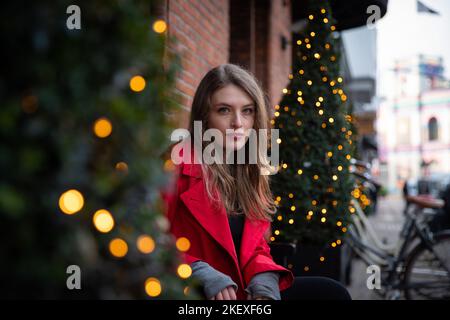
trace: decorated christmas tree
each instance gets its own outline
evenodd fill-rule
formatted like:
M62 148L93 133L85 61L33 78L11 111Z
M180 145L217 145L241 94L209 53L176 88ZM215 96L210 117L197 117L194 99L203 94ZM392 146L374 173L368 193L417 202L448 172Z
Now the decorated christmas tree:
M98 1L94 0L75 7L68 1L11 2L5 3L1 13L3 58L0 91L2 106L0 110L0 252L1 296L9 298L194 298L197 292L189 289L190 266L181 264L178 253L189 249L188 239L175 239L167 233L168 223L161 210L160 189L167 181L166 172L169 168L160 159L170 129L164 115L174 103L170 99L176 65L165 51L166 23L155 16L155 1Z
M349 113L340 62L341 42L337 32L328 1L310 1L304 28L293 39L294 50L293 69L288 87L283 90L284 96L275 111L274 128L279 129L280 170L272 179L272 189L278 205L278 212L274 219L272 241L296 243L298 247L309 245L319 247L318 256L324 249L337 247L341 245L346 232L350 214L354 209L350 206L351 193L353 184L349 171L349 162L352 157L353 133L350 129L352 119ZM321 261L325 260L326 256L320 255Z

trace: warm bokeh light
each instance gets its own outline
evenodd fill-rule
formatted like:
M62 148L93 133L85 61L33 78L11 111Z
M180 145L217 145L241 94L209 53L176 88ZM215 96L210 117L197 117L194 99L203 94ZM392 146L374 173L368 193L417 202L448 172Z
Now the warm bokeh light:
M145 254L148 254L154 251L155 247L155 242L152 237L151 237L147 235L142 235L140 236L139 236L136 242L137 247L139 251Z
M99 118L94 124L94 132L97 137L101 138L105 138L109 136L111 134L112 130L112 125L110 121L106 118L102 117L104 118Z
M66 214L70 215L75 213L81 210L84 204L84 199L81 193L74 189L72 189L65 192L60 196L59 201L59 206L62 211Z
M120 258L124 257L127 253L128 251L128 247L127 243L123 240L119 238L116 238L111 241L109 245L109 249L112 255L116 257Z
M177 272L180 277L184 279L185 279L191 276L192 272L192 271L191 267L187 264L182 264L177 268Z
M157 33L164 33L166 30L167 29L167 25L165 21L163 20L156 20L153 24L153 30Z
M124 162L118 162L115 167L116 170L122 172L127 173L128 171L128 165Z
M136 92L140 92L144 90L146 85L146 83L145 79L141 76L137 75L137 76L132 77L129 84L132 91Z
M185 252L189 250L191 244L190 243L189 239L185 237L181 237L177 239L176 244L177 249L182 252Z
M169 159L164 162L164 171L169 172L171 172L175 170L175 166L172 160L170 159Z
M93 219L93 222L98 231L105 233L111 231L114 226L114 220L110 212L104 209L101 209L95 212Z
M151 297L156 297L160 295L162 290L161 284L159 280L155 278L151 277L152 278L148 278L145 282L145 290L147 294Z

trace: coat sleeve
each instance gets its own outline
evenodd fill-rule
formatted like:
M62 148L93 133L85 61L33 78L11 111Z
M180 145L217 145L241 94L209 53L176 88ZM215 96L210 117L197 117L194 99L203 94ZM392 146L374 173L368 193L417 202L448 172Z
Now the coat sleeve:
M271 271L274 272L278 272L280 276L279 279L279 287L280 291L289 288L292 284L294 279L293 275L291 271L275 263L270 253L270 248L265 239L262 236L260 240L256 247L254 252L249 261L244 268L243 273L245 282L248 284L255 275L259 273Z

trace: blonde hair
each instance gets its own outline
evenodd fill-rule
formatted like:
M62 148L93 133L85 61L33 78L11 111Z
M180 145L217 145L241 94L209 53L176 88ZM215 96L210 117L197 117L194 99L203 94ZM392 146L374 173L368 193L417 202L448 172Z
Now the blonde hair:
M265 150L262 150L258 133L257 136L257 163L233 164L222 164L214 163L209 165L202 163L202 171L208 196L215 202L219 202L219 196L229 214L240 208L248 218L272 221L271 216L275 213L276 208L270 188L268 175L262 175L260 171L269 168ZM200 82L193 99L189 130L192 138L194 134L194 121L203 121L202 135L207 128L207 121L211 107L212 95L219 89L231 84L240 88L248 94L255 104L255 119L253 128L257 133L259 129L266 129L268 133L267 137L270 137L269 113L267 100L257 81L251 73L236 65L230 64L224 64L210 70ZM248 140L246 144L246 159L248 159ZM205 146L202 142L202 146L194 146L203 150ZM265 146L271 142L267 139Z

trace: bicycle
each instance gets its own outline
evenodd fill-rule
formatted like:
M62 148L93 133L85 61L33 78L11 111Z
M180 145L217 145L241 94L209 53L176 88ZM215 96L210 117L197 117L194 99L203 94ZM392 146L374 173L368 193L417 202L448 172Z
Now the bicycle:
M371 223L357 201L352 198L352 204L356 211L352 216L353 223L349 226L347 243L353 251L359 257L368 265L379 265L381 272L381 290L377 291L384 299L400 299L402 291L406 299L450 299L450 230L444 230L437 233L431 232L428 223L433 216L434 212L444 206L444 202L439 199L418 195L420 196L408 196L407 201L413 205L406 206L405 219L398 242L394 244L385 244L380 240ZM359 178L376 186L377 184L367 173L359 174L352 170Z

